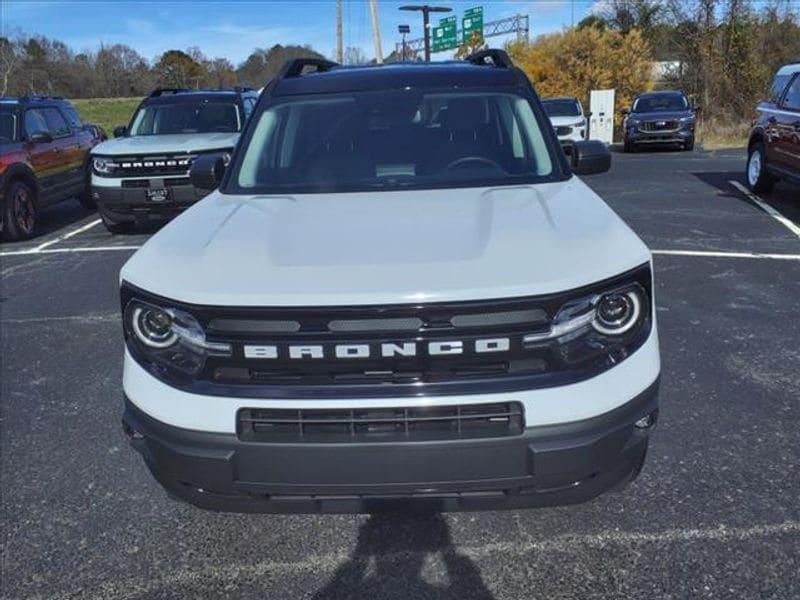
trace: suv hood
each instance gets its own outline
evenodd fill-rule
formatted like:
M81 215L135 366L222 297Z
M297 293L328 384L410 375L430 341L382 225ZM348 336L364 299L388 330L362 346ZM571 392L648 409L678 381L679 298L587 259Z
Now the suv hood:
M581 116L563 116L559 117L549 117L550 120L553 127L566 126L576 126L581 125L585 123L585 117Z
M386 304L519 297L567 290L612 277L650 260L649 250L609 207L576 176L567 181L532 186L281 196L247 196L212 193L155 234L122 268L121 279L152 293L189 303L209 305L258 306L305 306Z
M643 121L666 120L674 120L694 116L694 112L686 110L688 111L670 111L658 112L636 113L630 113L629 118L636 120Z
M152 135L124 137L106 141L93 148L92 154L113 156L160 153L189 153L214 150L231 149L236 143L239 137L238 133L208 133Z

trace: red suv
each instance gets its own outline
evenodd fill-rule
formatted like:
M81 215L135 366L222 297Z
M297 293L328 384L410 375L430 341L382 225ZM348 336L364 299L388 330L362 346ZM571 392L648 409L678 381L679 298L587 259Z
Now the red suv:
M26 96L18 98L0 97L0 189L2 196L0 207L0 231L5 239L27 239L35 233L39 212L54 203L76 196L86 208L94 208L89 189L88 155L91 148L101 141L102 132L97 127L83 124L76 110L69 102L57 97Z
M747 184L754 192L769 192L778 179L788 179L800 182L800 63L793 63L779 69L774 79L768 99L757 107L758 116L752 129L748 145Z

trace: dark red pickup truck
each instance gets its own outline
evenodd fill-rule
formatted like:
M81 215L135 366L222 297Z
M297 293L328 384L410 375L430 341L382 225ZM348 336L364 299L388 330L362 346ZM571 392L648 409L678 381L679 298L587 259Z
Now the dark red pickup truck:
M774 79L768 99L757 107L758 115L751 132L748 146L747 181L749 188L756 192L769 192L778 179L786 179L800 182L800 63L793 63L779 69Z
M76 196L85 207L93 208L88 185L88 158L90 149L101 141L102 133L97 126L83 124L75 108L67 101L57 97L26 96L17 98L5 97L0 99L0 189L3 193L0 208L0 230L4 239L27 239L35 233L38 217L41 210L53 204Z

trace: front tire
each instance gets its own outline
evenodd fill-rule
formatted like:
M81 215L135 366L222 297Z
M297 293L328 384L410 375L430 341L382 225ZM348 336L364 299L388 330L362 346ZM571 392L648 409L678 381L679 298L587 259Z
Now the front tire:
M758 141L749 148L746 175L748 188L755 193L770 193L776 182L776 178L769 174L766 169L765 149L762 141Z
M3 237L10 240L21 240L28 239L33 236L38 222L38 206L34 190L26 183L19 181L11 183L6 193L3 211Z
M688 141L684 143L683 148L684 151L690 152L694 150L695 142L695 138L693 137Z
M623 149L624 153L631 153L635 152L635 145L630 141L626 138L624 141Z

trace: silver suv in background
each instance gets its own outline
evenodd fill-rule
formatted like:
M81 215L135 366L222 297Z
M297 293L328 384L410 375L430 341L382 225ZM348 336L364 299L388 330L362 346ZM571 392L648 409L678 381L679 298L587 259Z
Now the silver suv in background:
M542 104L555 130L560 142L572 142L587 139L588 131L587 115L585 115L580 100L574 97L542 98Z
M172 217L206 195L208 191L195 188L187 175L194 159L206 153L222 153L229 156L249 115L253 112L258 96L257 92L248 88L206 90L156 89L139 105L128 126L117 126L114 131L115 139L99 144L92 153L92 197L97 204L105 226L113 233L121 233L135 223L145 221L163 221Z

